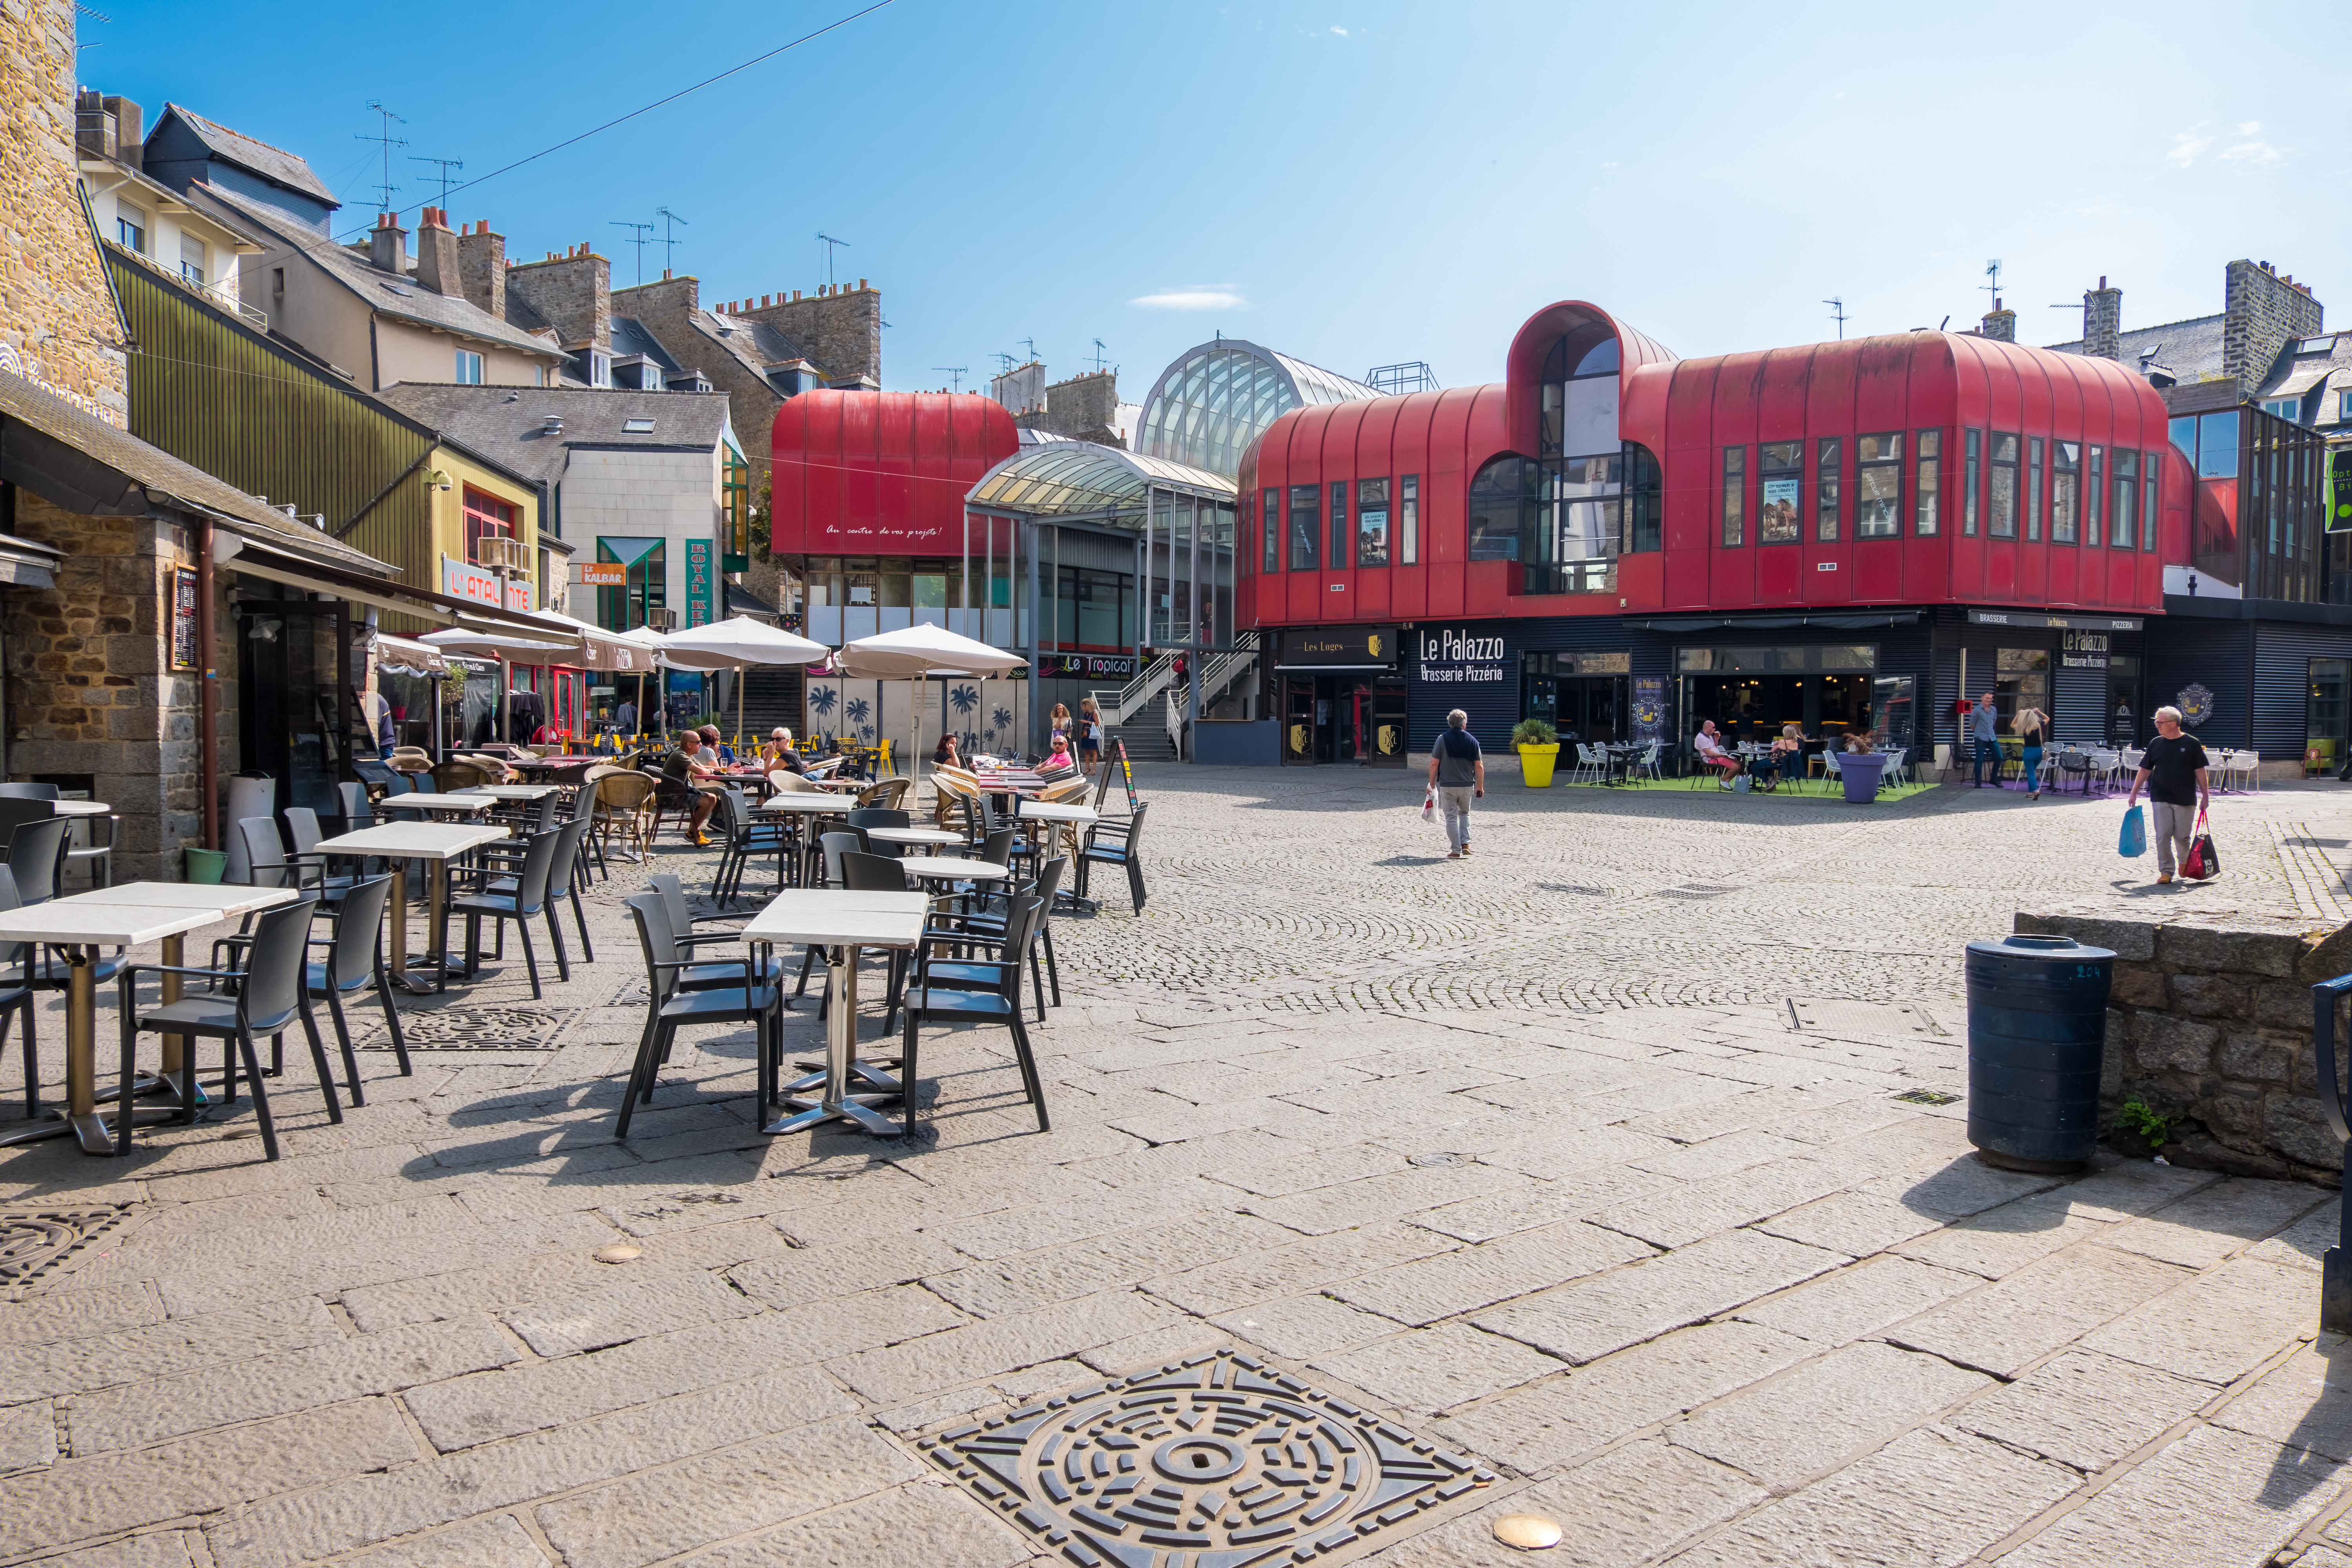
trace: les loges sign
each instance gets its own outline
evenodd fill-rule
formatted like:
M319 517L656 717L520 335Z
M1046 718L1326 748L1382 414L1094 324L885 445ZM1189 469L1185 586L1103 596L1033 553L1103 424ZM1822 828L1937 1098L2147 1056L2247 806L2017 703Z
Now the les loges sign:
M1503 637L1474 636L1462 629L1435 629L1411 633L1416 641L1422 679L1426 682L1470 684L1502 683L1507 678Z

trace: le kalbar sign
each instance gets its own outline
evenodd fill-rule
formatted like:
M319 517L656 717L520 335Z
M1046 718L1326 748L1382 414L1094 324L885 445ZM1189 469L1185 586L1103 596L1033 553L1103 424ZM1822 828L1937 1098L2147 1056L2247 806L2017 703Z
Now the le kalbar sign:
M713 620L714 545L712 541L705 539L686 541L687 598L685 622L688 627L709 625Z
M1412 632L1423 682L1437 684L1500 684L1507 679L1504 639L1498 636L1476 636L1464 629L1436 628Z

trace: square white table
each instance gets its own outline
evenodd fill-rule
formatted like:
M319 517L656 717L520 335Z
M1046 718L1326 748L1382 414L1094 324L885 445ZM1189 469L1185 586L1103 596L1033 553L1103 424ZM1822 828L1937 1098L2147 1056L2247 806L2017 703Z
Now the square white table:
M67 1102L61 1120L0 1135L0 1147L71 1134L88 1154L112 1155L117 1148L114 1131L98 1109L95 1060L95 972L100 948L161 942L163 963L181 965L185 933L238 914L289 902L298 896L292 889L135 882L0 912L0 940L50 943L67 949L68 970L66 1053ZM165 1071L179 1071L184 1063L183 1038L164 1037ZM164 1000L179 999L181 976L163 975ZM193 1113L194 1108L175 1104L157 1111L152 1119Z
M950 846L963 846L969 843L963 835L942 829L910 826L904 827L877 826L865 829L869 840L906 847L930 847L934 850Z
M456 813L486 813L499 803L499 797L488 793L469 795L450 795L422 792L413 792L405 795L389 795L377 804L377 810L389 813L415 810Z
M393 877L390 916L391 978L410 992L424 994L446 989L448 968L446 958L444 910L447 900L448 863L481 846L508 837L505 827L447 823L394 823L359 830L320 841L312 851L319 854L383 857ZM411 971L407 962L407 910L404 860L420 859L429 862L427 957L422 976ZM488 797L473 797L486 805Z
M900 864L908 875L929 880L966 881L976 883L995 883L1008 879L1011 875L1009 867L961 856L935 855L904 858Z
M468 793L486 796L496 801L530 803L558 792L561 786L551 784L506 784L478 786Z
M868 1101L887 1098L888 1094L851 1094L848 1082L854 1069L865 1081L887 1086L891 1081L877 1069L854 1061L857 1017L856 965L861 948L913 949L920 942L930 900L920 892L870 892L836 889L790 889L780 892L740 930L746 942L762 944L783 942L824 948L829 977L825 1062L823 1085L813 1106L795 1096L787 1100L796 1110L764 1128L769 1134L796 1131L838 1119L879 1135L897 1136L906 1130L869 1109ZM911 1122L913 1086L904 1087L902 1121Z

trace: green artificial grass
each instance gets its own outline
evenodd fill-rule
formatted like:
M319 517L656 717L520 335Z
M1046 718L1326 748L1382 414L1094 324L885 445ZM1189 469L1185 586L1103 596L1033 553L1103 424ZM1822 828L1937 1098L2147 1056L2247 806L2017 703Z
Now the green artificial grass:
M1638 780L1606 787L1588 783L1570 784L1562 771L1550 788L1616 792L1660 791L1736 799L1771 802L1796 799L1844 805L1842 783L1833 783L1825 793L1818 778L1799 785L1785 783L1770 793L1753 789L1744 794L1719 789L1712 779L1700 782L1695 788L1688 778L1669 778L1663 781ZM1895 805L1937 787L1934 784L1916 783L1882 787L1874 805Z

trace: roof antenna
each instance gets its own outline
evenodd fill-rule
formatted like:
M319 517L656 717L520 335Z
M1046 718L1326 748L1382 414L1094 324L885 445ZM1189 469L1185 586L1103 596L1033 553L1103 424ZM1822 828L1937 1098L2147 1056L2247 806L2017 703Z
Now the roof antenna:
M968 372L968 367L931 367L934 371L950 374L953 379L951 387L952 391L961 392L961 377Z
M643 285L643 249L652 228L656 226L648 221L641 223L624 220L609 220L612 226L624 226L633 229L633 243L635 248L636 284Z
M1990 280L1987 285L1977 286L1987 292L1993 299L1995 310L1999 309L2000 274L2004 264L1998 258L1988 261L1984 271Z
M1002 351L991 352L990 357L998 362L1000 375L1009 373L1018 362L1016 356Z
M451 184L450 173L451 169L461 169L465 166L462 160L436 158L410 155L408 161L423 162L438 165L441 171L438 177L441 186L441 201L446 219L446 211L447 194Z
M1937 330L1940 332L1944 331L1948 328L1950 318L1948 312L1943 319Z
M1832 307L1837 325L1839 341L1842 341L1843 325L1848 318L1843 307L1842 297L1833 297L1821 301Z
M825 253L824 263L826 277L826 286L829 290L835 286L835 263L837 248L849 246L851 242L835 238L820 232L815 237L828 247Z
M393 137L390 127L394 123L406 123L404 117L398 116L377 100L371 100L366 106L382 116L380 133L373 135L358 135L354 138L381 143L383 157L383 179L380 184L379 210L392 211L391 195L400 188L389 180L389 157L392 147L404 147L410 143L406 140Z
M678 243L674 237L674 225L687 225L689 221L676 214L666 206L657 206L655 213L665 224L665 237L661 242L665 247L664 266L666 272L673 268L673 252L675 244Z
M1098 374L1103 371L1106 362L1105 350L1107 345L1097 337L1092 340L1096 351L1093 360L1095 371Z
M1023 342L1028 353L1030 360L1034 361L1037 360L1038 356L1033 338L1025 337L1018 341Z

